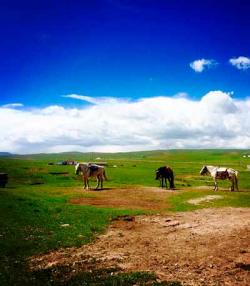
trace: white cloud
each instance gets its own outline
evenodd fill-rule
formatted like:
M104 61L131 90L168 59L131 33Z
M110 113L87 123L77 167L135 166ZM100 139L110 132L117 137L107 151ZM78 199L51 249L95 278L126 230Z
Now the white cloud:
M237 58L231 58L229 61L230 63L238 69L242 69L245 70L250 68L250 58L242 56L241 56Z
M1 107L5 108L14 108L21 107L25 106L21 103L9 103L11 104L6 104Z
M210 110L214 113L219 113L226 114L233 113L237 113L238 109L237 106L231 96L233 94L232 92L228 93L227 93L220 91L212 91L208 93L201 99L201 106Z
M211 59L210 60L208 59L200 59L196 60L190 63L190 67L196 72L203 72L205 68L209 68L213 66L217 65L216 61Z
M121 151L144 150L168 148L250 148L250 99L237 100L232 97L232 93L228 93L220 91L211 91L197 101L190 100L186 95L169 97L164 96L147 98L142 98L136 101L123 101L111 99L108 105L108 100L103 102L98 100L98 104L90 105L83 108L73 108L67 109L61 106L49 106L45 108L29 110L25 109L19 110L0 107L0 127L1 131L0 150L17 153L57 152L78 150L79 151Z
M62 97L75 99L87 102L93 104L97 105L100 104L111 104L119 102L123 102L125 100L120 100L116 98L112 97L96 97L96 98L88 96L75 94L71 94L67 95L62 95L64 96Z

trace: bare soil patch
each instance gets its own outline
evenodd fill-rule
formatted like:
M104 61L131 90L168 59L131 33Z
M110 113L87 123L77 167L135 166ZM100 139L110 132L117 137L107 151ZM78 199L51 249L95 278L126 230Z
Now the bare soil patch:
M224 208L220 209L206 209L169 215L165 214L130 217L122 217L114 221L103 235L97 236L94 242L78 248L63 249L43 255L32 257L29 262L32 270L51 268L62 265L70 267L72 275L80 271L99 269L114 267L123 272L136 271L154 271L161 281L179 281L184 285L250 285L249 267L250 263L250 210L245 208Z
M96 191L92 190L88 191L84 190L82 198L72 199L68 203L75 204L90 205L94 206L105 207L111 207L121 209L127 209L150 210L160 212L166 212L166 209L170 206L167 202L167 198L172 195L176 191L159 188L154 187L150 187L144 188L139 187L137 188L109 189L108 190Z
M202 198L191 199L187 201L187 202L191 204L198 205L204 202L208 202L210 201L219 199L223 199L223 196L219 195L206 195L208 196L200 197Z

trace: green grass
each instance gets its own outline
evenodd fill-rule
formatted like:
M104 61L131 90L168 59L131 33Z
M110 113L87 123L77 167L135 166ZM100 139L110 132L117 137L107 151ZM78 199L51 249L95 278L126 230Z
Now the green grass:
M0 215L1 219L0 234L1 234L0 241L1 260L0 264L2 285L10 285L11 274L16 272L15 276L25 275L25 258L31 255L45 252L62 247L79 246L84 243L91 241L96 234L103 231L113 217L126 214L137 214L141 213L137 211L124 211L86 206L71 205L67 203L67 198L70 194L59 196L56 189L54 197L53 190L49 191L48 189L30 187L30 189L4 189L0 191ZM70 225L65 227L65 224Z
M221 191L217 192L211 191L199 191L195 190L191 191L187 190L177 193L176 195L171 197L169 201L171 205L170 210L175 212L179 212L190 211L203 208L207 208L232 207L250 207L250 197L249 192L237 192ZM217 199L201 203L198 205L188 203L188 200L199 198L201 198L208 195L219 195L223 197L222 199Z
M121 215L135 215L142 212L137 210L118 210L110 208L100 208L68 204L69 199L83 197L82 181L74 175L74 166L47 165L51 162L57 162L62 160L71 159L82 161L94 161L96 157L101 157L101 161L105 161L109 164L106 168L108 179L104 186L110 188L115 188L133 186L159 186L159 182L155 181L155 169L164 165L169 165L174 169L176 190L170 198L171 211L188 211L206 207L249 207L250 173L246 167L250 162L250 158L243 158L243 154L250 153L250 151L236 150L203 150L199 151L191 150L172 150L170 151L156 151L108 154L92 153L84 154L78 153L46 154L23 156L16 156L9 158L0 158L0 172L7 172L9 176L9 183L5 189L0 189L0 251L1 255L0 268L0 277L1 285L19 285L32 284L33 279L27 271L25 261L28 256L64 247L79 246L92 240L96 234L104 231L112 218ZM216 200L196 206L186 203L189 199L215 193L211 191L194 190L198 186L212 186L212 178L199 176L199 172L203 164L209 164L232 167L240 171L239 182L240 192L218 192L224 196L223 200ZM220 180L219 187L229 187L229 182ZM124 278L118 277L114 285L123 285L119 281ZM94 192L86 196L95 196ZM62 224L70 225L64 228Z

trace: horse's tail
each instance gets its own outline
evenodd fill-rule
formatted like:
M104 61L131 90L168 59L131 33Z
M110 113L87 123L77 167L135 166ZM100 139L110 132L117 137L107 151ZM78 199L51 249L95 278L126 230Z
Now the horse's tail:
M170 189L174 189L175 188L174 181L174 175L173 170L170 174Z
M107 182L108 179L106 175L106 172L104 168L103 173L104 178Z

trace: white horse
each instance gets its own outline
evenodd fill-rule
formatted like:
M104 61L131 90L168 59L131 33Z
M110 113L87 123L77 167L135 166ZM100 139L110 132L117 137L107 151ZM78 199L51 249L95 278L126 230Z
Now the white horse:
M107 179L104 168L105 167L90 163L77 163L75 167L75 171L76 175L78 175L82 174L83 179L84 183L84 189L89 189L90 185L89 184L89 177L92 177L96 179L97 181L96 189L98 189L100 187L101 190L103 187L103 182L104 178L106 181Z
M238 177L237 179L238 173L239 172L231 168L220 167L214 166L203 166L200 172L200 175L211 175L214 181L214 191L216 191L218 190L218 186L217 179L221 179L223 180L228 179L230 180L232 184L231 187L231 191L238 190Z

